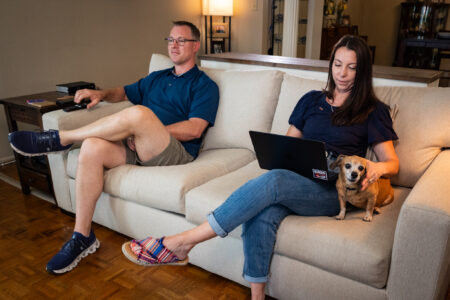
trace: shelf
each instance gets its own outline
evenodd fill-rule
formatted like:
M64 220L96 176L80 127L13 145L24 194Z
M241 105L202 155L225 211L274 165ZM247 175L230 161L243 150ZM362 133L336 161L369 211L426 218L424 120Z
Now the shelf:
M417 47L432 48L436 48L446 50L450 50L450 40L440 39L425 39L409 38L405 38L404 41L406 47Z

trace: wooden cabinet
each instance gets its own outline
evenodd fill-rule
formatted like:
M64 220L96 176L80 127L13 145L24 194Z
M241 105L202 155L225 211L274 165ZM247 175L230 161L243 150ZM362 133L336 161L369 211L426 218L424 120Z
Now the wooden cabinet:
M0 104L4 105L9 132L18 131L18 122L21 122L37 126L41 130L43 129L42 120L42 115L47 112L60 109L56 104L56 100L63 96L67 96L67 94L56 92L43 93L5 99L0 99ZM14 151L14 153L22 190L24 194L30 194L30 187L34 187L50 193L54 195L50 169L48 165L48 161L46 156L35 156L31 157L21 155ZM27 99L45 99L55 103L55 105L38 107L27 104Z
M322 60L329 60L333 47L342 36L349 34L354 35L358 35L358 26L344 26L336 25L335 27L327 28L322 29L321 47L320 58Z
M396 51L395 58L393 66L427 69L439 69L441 58L447 55L445 51L450 50L450 39L442 32L445 28L447 19L449 4L441 3L432 3L415 1L417 2L409 2L401 3L401 12Z

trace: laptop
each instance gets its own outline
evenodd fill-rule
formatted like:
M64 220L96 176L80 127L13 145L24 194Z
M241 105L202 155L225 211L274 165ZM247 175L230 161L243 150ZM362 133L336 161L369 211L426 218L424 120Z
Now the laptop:
M254 131L249 131L259 165L263 169L271 170L274 169L286 169L297 173L305 177L326 181L334 181L337 177L339 173L328 169L327 154L325 147L325 143L320 141L304 139L269 133Z

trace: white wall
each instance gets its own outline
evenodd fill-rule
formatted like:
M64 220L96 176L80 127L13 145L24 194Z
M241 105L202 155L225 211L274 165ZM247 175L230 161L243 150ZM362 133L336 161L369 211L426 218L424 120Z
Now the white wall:
M150 55L155 52L166 53L167 49L164 39L170 30L172 21L183 19L201 26L201 0L98 0L94 1L82 0L0 0L0 98L4 98L38 92L54 90L57 83L83 80L92 81L102 88L115 87L133 82L146 74ZM7 140L7 127L2 106L0 112L0 159L12 155Z
M269 0L234 0L234 15L232 18L232 37L231 50L234 52L267 54L267 40L269 25L267 18L268 9L270 9Z

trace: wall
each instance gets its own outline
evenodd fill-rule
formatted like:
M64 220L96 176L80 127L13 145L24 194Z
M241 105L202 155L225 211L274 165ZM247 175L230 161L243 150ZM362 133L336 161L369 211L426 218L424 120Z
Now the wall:
M375 54L375 65L386 65L391 66L394 59L397 40L397 32L399 24L400 12L400 3L405 1L399 0L349 0L346 14L350 15L351 25L358 25L359 34L368 36L368 44L376 47Z
M231 30L232 36L231 50L234 52L267 54L268 45L267 38L269 34L269 24L268 20L269 0L234 0L234 15L232 18L232 26Z
M397 41L397 36L401 10L400 3L405 1L399 0L385 0L369 1L359 0L364 2L362 16L363 18L360 33L368 36L368 44L376 46L375 59L375 64L392 66L394 60Z
M102 88L115 87L133 82L147 73L149 60L152 53L167 53L167 47L164 40L171 28L171 21L182 19L190 21L199 26L201 25L201 0L99 0L93 1L81 0L0 0L0 98L4 98L38 92L54 90L55 84L81 80L92 81ZM12 153L7 142L7 127L2 105L0 108L0 159L10 157Z

